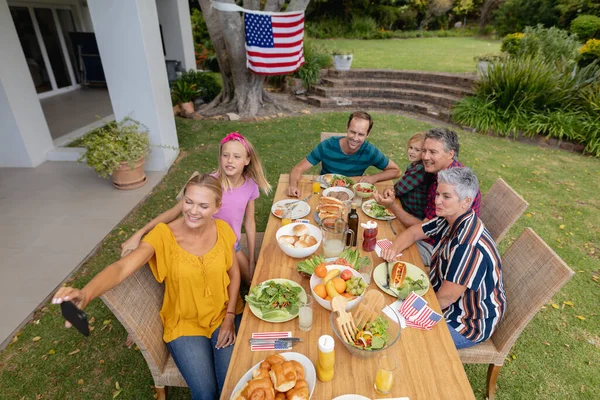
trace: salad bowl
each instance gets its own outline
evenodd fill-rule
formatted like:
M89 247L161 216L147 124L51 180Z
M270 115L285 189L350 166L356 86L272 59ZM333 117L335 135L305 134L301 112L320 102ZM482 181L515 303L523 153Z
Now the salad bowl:
M347 343L343 338L337 327L336 321L337 313L331 312L330 321L333 330L338 339L344 344L344 346L352 355L363 358L369 358L386 351L394 345L399 339L401 332L400 321L397 313L390 308L389 313L392 317L380 310L376 311L377 316L374 322L368 322L366 327L359 329L360 336L366 341L357 338L358 333L354 335L359 346ZM381 341L378 343L373 343L373 335L381 335L384 344L381 347ZM368 347L362 347L366 342Z
M353 187L356 196L366 199L370 197L375 193L376 189L374 185L368 183L362 182L364 183L356 183Z

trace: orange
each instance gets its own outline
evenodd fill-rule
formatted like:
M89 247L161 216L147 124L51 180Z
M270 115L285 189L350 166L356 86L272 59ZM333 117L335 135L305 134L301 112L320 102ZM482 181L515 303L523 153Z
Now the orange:
M347 298L352 299L353 299L356 297L350 293L344 292L342 295Z
M342 279L338 277L337 277L333 279L333 282L335 286L336 291L341 294L342 293L344 293L346 289L346 282Z
M329 302L333 299L329 296L328 296L324 298L326 299L325 300Z
M317 284L313 289L316 295L322 298L326 298L327 297L327 293L326 288L324 284Z
M314 272L316 276L320 278L324 278L328 272L326 267L322 264L320 264L315 268Z

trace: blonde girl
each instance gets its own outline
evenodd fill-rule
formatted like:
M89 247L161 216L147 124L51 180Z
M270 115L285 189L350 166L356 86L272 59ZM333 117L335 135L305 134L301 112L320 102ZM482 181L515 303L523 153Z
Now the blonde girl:
M237 240L235 244L236 257L240 266L242 281L249 284L254 273L255 261L255 256L254 252L256 240L255 206L254 200L259 197L259 188L266 194L270 194L271 186L268 182L260 159L254 147L249 140L237 132L231 132L220 141L218 167L216 172L212 174L219 182L223 190L222 206L214 216L228 223L236 234ZM175 219L180 215L184 201L181 192L177 198L179 203L167 211L159 215L122 244L123 256L139 246L142 236L148 232L161 222L167 223ZM241 250L240 241L242 222L246 231L248 250L248 257ZM192 178L199 173L195 172Z

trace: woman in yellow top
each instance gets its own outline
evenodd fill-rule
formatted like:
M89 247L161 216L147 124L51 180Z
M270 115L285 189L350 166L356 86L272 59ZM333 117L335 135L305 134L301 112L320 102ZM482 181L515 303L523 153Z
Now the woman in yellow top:
M222 191L219 181L208 175L199 175L189 181L184 190L183 216L167 225L161 223L154 228L135 251L104 269L81 290L65 287L58 290L52 301L55 305L70 300L82 309L92 300L117 285L148 262L157 281L165 283L165 291L163 305L160 313L164 328L163 337L179 369L191 390L193 399L217 399L222 389L241 317L242 305L239 295L240 273L234 247L236 236L228 224L213 217L221 205Z

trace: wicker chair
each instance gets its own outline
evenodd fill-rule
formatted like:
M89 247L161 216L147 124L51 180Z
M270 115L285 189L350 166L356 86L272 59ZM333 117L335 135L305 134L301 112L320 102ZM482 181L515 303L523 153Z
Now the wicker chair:
M488 229L496 243L500 242L512 226L528 207L528 203L501 178L497 180L483 197L481 201L480 216L486 227Z
M547 303L570 278L574 273L532 229L527 228L505 253L502 258L503 264L503 279L507 302L506 310L502 320L491 337L486 341L470 348L458 350L462 363L471 364L489 364L487 376L486 389L487 396L490 400L494 399L498 375L506 357L522 331L543 305Z

